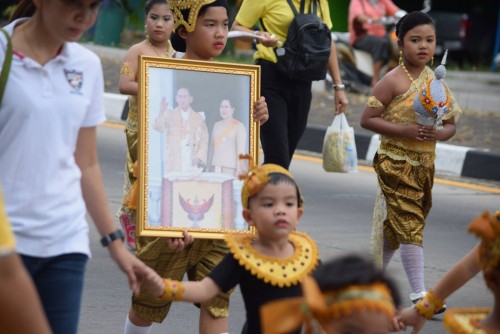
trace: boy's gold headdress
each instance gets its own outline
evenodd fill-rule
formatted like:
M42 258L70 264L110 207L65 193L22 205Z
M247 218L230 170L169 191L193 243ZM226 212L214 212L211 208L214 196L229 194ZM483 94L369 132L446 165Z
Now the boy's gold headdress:
M468 228L468 231L473 233L482 239L479 250L479 256L480 264L483 269L496 269L500 264L500 211L496 211L495 216L491 216L488 212L484 212L481 216L475 218L470 224Z
M314 278L307 276L302 283L303 297L289 298L270 302L262 306L260 311L263 333L284 333L289 332L299 327L304 324L304 333L310 333L313 320L317 321L321 324L347 316L353 313L366 310L384 313L390 319L395 315L395 308L393 299L389 289L385 283L373 283L365 285L352 285L336 290L321 292Z
M294 181L297 188L299 198L300 198L298 205L300 207L302 206L303 202L300 190L294 179L292 175L289 171L282 167L278 165L274 164L263 164L265 165L250 166L250 171L238 177L244 181L241 194L242 204L244 208L248 209L248 199L255 195L265 187L270 181L269 174L276 173L284 174ZM240 159L246 159L250 157L244 155L240 155Z
M181 25L185 27L187 31L192 32L195 30L196 23L200 9L205 5L215 2L217 0L168 0L169 5L172 11L174 18L174 31ZM184 17L182 11L188 11L187 18Z

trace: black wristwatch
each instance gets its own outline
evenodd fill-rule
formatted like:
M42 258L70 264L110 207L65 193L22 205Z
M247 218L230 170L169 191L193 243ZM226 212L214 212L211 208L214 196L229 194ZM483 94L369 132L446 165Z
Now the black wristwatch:
M101 238L101 240L100 240L103 247L107 247L108 246L114 241L121 238L122 242L125 240L125 235L123 231L124 230L119 229Z

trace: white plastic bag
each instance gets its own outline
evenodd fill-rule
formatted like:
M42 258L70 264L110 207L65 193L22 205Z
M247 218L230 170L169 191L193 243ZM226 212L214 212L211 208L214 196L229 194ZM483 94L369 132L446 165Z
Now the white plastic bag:
M357 166L358 161L355 141L354 130L348 123L345 114L343 113L335 116L331 124L328 128L325 135L322 152L323 154L323 169L328 172L349 173L353 173L358 171Z

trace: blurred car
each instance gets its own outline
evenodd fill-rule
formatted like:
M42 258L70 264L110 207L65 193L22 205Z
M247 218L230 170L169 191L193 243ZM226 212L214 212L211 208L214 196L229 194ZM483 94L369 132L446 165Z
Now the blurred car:
M435 55L439 57L443 54L446 49L448 49L450 54L463 53L465 52L465 44L468 32L469 22L469 18L467 14L463 13L457 13L445 11L431 11L427 13L434 19L436 26L436 35L437 41Z

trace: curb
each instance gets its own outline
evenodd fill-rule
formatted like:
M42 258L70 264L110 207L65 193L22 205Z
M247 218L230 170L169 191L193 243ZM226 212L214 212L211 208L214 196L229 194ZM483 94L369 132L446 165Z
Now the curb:
M476 178L485 180L500 181L500 153L491 152L473 148L441 143L437 143L435 166L436 172L444 175L461 177ZM298 145L298 149L315 152L321 154L323 142L327 127L311 125L308 125L302 138ZM378 134L373 135L360 133L356 133L355 137L358 159L365 160L370 164L380 143Z
M496 181L500 181L500 153L491 152L467 147L438 143L436 147L436 153L435 168L437 173L443 174L451 176L474 178ZM298 149L309 151L321 154L322 150L323 142L327 126L308 125L298 145ZM365 160L370 163L379 145L379 135L375 134L373 135L360 133L356 133L355 137L358 159ZM113 121L122 121L121 117L124 105L128 97L125 95L110 93L104 93L104 106L107 119Z

